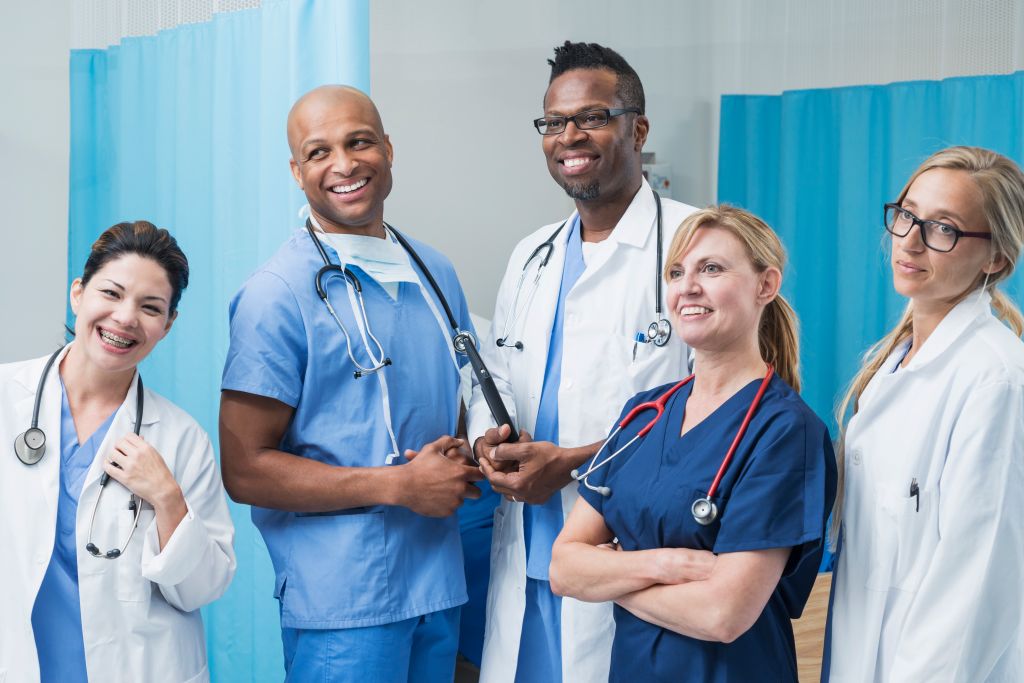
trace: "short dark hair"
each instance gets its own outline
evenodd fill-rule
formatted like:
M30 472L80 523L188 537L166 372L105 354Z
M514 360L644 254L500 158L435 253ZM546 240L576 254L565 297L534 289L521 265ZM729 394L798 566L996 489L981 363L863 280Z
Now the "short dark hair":
M134 254L154 261L164 269L173 290L168 312L169 316L175 312L183 291L187 287L189 278L189 267L187 259L173 236L165 229L159 228L147 221L140 221L118 223L104 231L93 244L81 277L83 285L88 283L95 273L109 262L126 255Z
M621 100L624 107L640 109L640 113L645 113L645 95L639 76L620 54L613 50L596 43L572 42L567 40L563 45L554 48L555 58L546 60L551 67L550 83L565 72L576 69L608 69L616 75L616 95Z

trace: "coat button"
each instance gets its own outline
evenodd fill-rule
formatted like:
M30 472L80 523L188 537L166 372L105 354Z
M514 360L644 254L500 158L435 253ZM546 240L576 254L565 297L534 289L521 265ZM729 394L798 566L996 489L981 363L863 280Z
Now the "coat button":
M854 465L860 465L862 461L862 457L860 449L855 449L852 453L852 461Z

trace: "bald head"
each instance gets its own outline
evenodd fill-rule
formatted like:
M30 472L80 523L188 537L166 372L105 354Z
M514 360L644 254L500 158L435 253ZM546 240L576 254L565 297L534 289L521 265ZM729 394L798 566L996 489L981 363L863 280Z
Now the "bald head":
M309 130L335 118L357 118L367 122L379 136L384 137L382 121L378 111L372 100L363 92L353 87L342 85L323 85L304 94L295 102L289 113L287 121L287 132L288 142L293 158L298 159L299 150Z
M391 190L393 149L381 123L381 118L373 102L361 91L347 86L330 85L317 88L302 96L293 106L288 116L287 131L292 157L290 165L294 179L306 197L312 214L325 231L384 236L383 221L384 202Z

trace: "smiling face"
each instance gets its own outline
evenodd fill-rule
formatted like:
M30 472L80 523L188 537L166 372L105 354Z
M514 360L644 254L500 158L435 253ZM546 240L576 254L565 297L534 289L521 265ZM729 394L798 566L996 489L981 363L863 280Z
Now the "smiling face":
M288 136L292 154L291 167L294 178L305 194L312 213L326 231L365 234L380 231L383 221L383 204L392 187L391 169L393 150L388 137L384 134L379 115L371 100L357 90L340 86L324 86L304 95L293 107L288 119Z
M76 316L74 347L90 365L104 371L116 373L131 370L145 358L170 329L176 314L169 313L172 288L166 272L156 261L132 253L109 261L94 273L87 284L76 278L72 285L70 299L72 309Z
M542 137L542 144L551 176L577 201L614 201L622 197L632 197L640 184L642 175L640 155L650 125L644 115L628 113L613 118L604 127L581 130L571 120L560 134ZM544 116L572 116L587 110L624 108L624 104L616 94L617 80L616 74L607 68L592 69L574 69L561 74L550 83L544 101Z
M752 344L756 348L759 322L764 307L777 295L781 279L780 270L771 267L757 273L742 241L728 230L712 225L697 228L688 247L668 269L668 302L675 331L690 347L700 351L726 351Z
M962 237L951 252L943 253L928 249L922 240L919 227L915 225L905 237L892 236L891 260L894 287L898 293L911 299L918 311L934 310L943 312L951 308L985 272L995 272L1005 266L1005 260L997 255L994 259L991 242L981 238ZM966 171L941 168L934 168L920 174L907 190L901 205L920 219L940 221L965 231L988 232L981 191Z

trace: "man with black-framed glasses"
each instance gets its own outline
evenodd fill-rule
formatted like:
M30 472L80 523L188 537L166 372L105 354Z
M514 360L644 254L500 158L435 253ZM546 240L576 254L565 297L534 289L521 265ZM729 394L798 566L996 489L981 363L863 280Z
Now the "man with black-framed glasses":
M636 71L615 51L595 43L567 43L556 48L541 116L534 121L551 176L574 201L576 210L567 218L544 227L520 242L513 252L499 292L491 331L480 348L522 438L508 443L509 429L496 426L478 387L469 408L469 436L484 473L504 499L495 515L486 629L481 676L483 682L607 681L613 626L611 603L590 604L553 595L548 578L552 544L578 494L571 473L593 456L623 404L637 392L682 377L687 371L687 348L658 322L668 317L661 288L662 257L680 223L694 208L656 195L642 175L641 153L650 129L642 85Z

